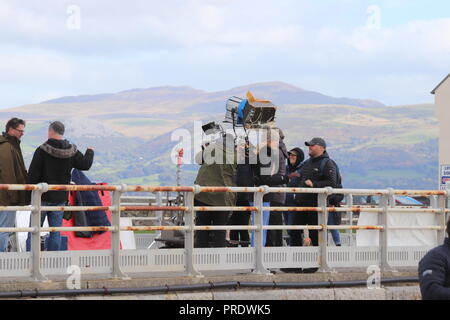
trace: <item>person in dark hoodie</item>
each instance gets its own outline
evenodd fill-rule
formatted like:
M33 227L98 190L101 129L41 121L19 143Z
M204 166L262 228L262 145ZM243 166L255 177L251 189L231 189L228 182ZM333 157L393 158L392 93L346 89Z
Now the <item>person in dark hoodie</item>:
M64 139L65 128L63 123L56 121L50 124L48 130L48 140L36 149L31 162L28 173L27 182L30 184L44 183L62 185L66 185L70 184L71 176L71 172L73 168L81 170L89 170L93 162L94 152L93 148L88 147L84 155L78 150L76 144L71 144L68 140ZM68 191L52 191L42 194L42 206L62 206L66 205L68 198ZM61 227L63 215L63 211L50 211L41 213L41 227L47 215L49 227ZM58 251L60 248L61 237L59 232L51 232L49 239L47 250L52 251ZM26 244L28 252L31 246L31 235L29 232Z
M286 147L284 143L284 135L282 130L268 126L261 127L264 131L262 144L258 154L258 158L257 165L253 168L256 168L255 177L255 185L259 186L264 185L271 187L285 187L287 182L286 171L286 160L288 156ZM271 207L281 207L285 204L286 193L269 193L263 197L263 202L269 202ZM282 230L267 230L267 234L265 246L269 247L274 246L282 246ZM271 211L269 217L269 225L283 225L282 212Z
M304 152L300 148L296 147L289 151L288 154L289 157L286 169L287 178L288 180L287 187L298 187L300 179L300 171L301 165L304 159ZM301 246L301 230L288 230L289 237L288 246ZM294 225L294 222L300 213L296 212L284 212L283 215L285 225ZM287 193L286 196L285 206L291 207L296 206L293 193Z
M301 175L299 185L300 188L320 188L329 187L336 188L337 184L337 170L335 162L331 160L326 150L326 143L323 138L316 137L309 141L305 142L305 145L309 147L309 154L310 158L304 163L299 174ZM300 207L318 207L318 195L313 193L301 193L295 195L295 200ZM317 211L309 211L307 212L303 212L299 215L300 219L296 224L313 226L318 224L318 215ZM318 230L310 230L309 232L312 246L318 246ZM318 268L311 268L307 269L303 269L303 273L309 273L316 272ZM324 161L323 170L320 169L322 161Z
M418 267L419 281L422 300L450 300L450 219L448 219L446 228L448 236L444 239L444 244L429 251L420 261Z

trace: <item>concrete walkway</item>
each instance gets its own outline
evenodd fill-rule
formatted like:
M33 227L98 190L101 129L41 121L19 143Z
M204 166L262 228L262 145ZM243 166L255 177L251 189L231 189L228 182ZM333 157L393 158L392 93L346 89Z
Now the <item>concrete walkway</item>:
M272 287L262 288L239 287L223 289L211 287L201 291L193 290L173 291L165 292L134 294L103 294L76 296L62 296L48 297L44 299L129 299L138 300L142 299L159 300L282 300L317 300L321 299L330 300L414 300L421 299L418 283L407 283L383 285L378 289L370 289L366 286L350 287L331 287L300 289L293 288L289 289ZM199 277L191 277L179 274L143 274L129 275L130 279L113 279L103 276L82 275L80 289L98 289L163 287L182 285L207 284L211 283L216 284L228 282L255 283L272 283L276 284L291 283L306 283L350 281L360 280L366 282L369 275L361 270L339 270L339 272L304 274L280 273L269 275L243 274L231 274L216 272ZM0 279L0 292L63 290L67 289L66 277L52 277L50 282L39 282L28 279ZM395 272L385 272L381 273L381 279L400 278L412 278L417 277L417 271L412 269Z

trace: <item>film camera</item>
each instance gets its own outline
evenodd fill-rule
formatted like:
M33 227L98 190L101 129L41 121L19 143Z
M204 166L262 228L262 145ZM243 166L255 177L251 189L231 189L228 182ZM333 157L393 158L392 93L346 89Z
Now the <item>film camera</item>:
M249 145L247 129L257 129L267 125L272 125L275 121L275 116L277 108L272 102L265 100L255 99L251 93L247 91L246 99L235 96L228 99L226 103L226 113L223 123L231 124L234 132L234 142L236 147L237 140L241 139L245 142L247 154ZM155 241L164 243L163 248L182 248L184 245L184 231L177 231L163 230ZM227 134L223 127L215 122L210 122L202 126L203 132L210 137L212 142L219 138L225 138ZM164 225L184 225L184 212L177 212L169 211L171 215L170 221ZM168 205L174 205L183 206L185 197L178 195L174 203L168 201ZM236 127L242 127L244 132L242 136L236 132ZM208 143L201 147L207 147Z

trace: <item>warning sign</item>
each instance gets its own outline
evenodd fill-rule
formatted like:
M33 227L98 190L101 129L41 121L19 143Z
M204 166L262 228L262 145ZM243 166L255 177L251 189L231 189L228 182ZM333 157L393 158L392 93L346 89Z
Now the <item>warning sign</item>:
M450 182L450 176L445 176L441 177L441 184L445 185Z
M446 176L450 176L450 165L441 165L441 177Z
M441 165L440 176L440 190L449 189L450 189L450 165Z

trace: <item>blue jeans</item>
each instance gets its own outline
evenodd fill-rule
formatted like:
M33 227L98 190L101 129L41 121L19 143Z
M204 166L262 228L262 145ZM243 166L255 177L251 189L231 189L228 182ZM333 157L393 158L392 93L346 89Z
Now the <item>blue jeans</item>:
M0 227L5 228L11 228L15 227L16 213L15 211L0 211ZM8 245L10 232L0 232L0 252L6 252Z
M62 227L62 222L64 211L42 211L41 214L41 228L47 216L48 219L49 227ZM50 234L47 247L47 251L59 251L61 244L61 237L60 232L50 232ZM42 206L63 206L67 203L60 203L42 202ZM31 233L29 233L26 242L26 250L30 252L31 244ZM30 228L31 226L31 217L30 219Z
M330 230L333 240L336 245L341 244L340 235L340 234L339 230ZM334 212L330 212L328 215L328 220L327 224L330 225L338 225L337 221L336 220L336 213Z

